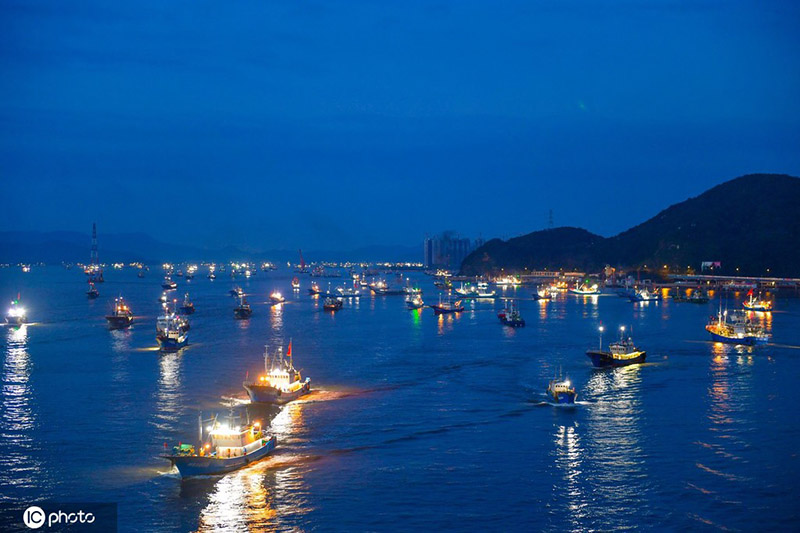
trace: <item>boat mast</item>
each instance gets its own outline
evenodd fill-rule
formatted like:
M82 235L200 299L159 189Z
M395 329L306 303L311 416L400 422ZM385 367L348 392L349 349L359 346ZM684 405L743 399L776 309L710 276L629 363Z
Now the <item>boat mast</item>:
M599 351L602 351L602 340L604 328L601 324L601 326L599 326Z

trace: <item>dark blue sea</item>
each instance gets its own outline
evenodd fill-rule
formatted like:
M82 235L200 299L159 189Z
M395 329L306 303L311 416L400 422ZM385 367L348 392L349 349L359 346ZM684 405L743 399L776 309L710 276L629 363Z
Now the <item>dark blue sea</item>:
M776 296L775 312L759 317L774 336L770 345L752 349L710 343L704 326L720 300L702 306L671 302L634 304L611 293L589 298L565 294L553 301L534 301L527 287L502 292L517 299L527 327L515 330L500 325L496 316L502 301L479 301L457 316L436 317L431 310L408 311L402 296L362 297L332 315L306 293L310 279L303 276L301 291L292 293L288 269L232 280L225 274L210 282L202 269L192 282L178 278L177 299L189 292L196 305L188 347L177 354L159 354L154 337L162 278L156 268L140 280L133 269L108 270L97 301L87 300L85 275L79 270L44 266L26 274L15 268L0 269L0 297L7 303L20 291L32 324L3 330L0 433L0 504L25 506L35 502L117 502L120 531L367 531L760 530L787 530L800 528L800 299ZM233 474L182 481L162 457L165 445L196 441L198 414L225 416L232 399L277 435L278 448L272 457ZM246 405L242 379L262 369L264 345L285 347L292 338L296 366L312 379L314 393L281 409ZM593 370L584 350L597 346L599 324L612 331L625 324L648 354L646 364L611 370ZM544 387L560 371L576 383L580 404L572 410L545 403ZM137 318L129 331L108 331L104 317L118 294L127 298ZM255 311L250 321L233 320L232 286L242 285ZM430 278L414 273L429 304L439 299ZM267 295L278 288L289 298L284 305L270 306ZM729 307L739 307L743 293L723 296Z

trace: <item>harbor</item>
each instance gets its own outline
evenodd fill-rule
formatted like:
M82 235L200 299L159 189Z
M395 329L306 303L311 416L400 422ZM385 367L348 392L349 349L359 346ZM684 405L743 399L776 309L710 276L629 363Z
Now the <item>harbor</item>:
M338 529L359 529L365 525L339 478L359 479L376 517L394 511L388 501L453 508L457 501L504 508L521 518L520 526L536 529L541 516L553 527L569 527L573 506L583 506L582 523L601 529L620 528L645 512L656 527L669 512L671 522L690 529L706 521L744 530L757 525L743 507L715 504L719 495L750 494L776 509L790 509L795 492L779 490L799 473L789 458L800 429L791 412L795 355L800 349L800 300L768 294L775 308L756 319L772 336L765 346L740 346L713 342L703 326L719 307L721 292L710 291L707 304L688 305L668 299L634 304L605 288L599 295L573 295L565 289L537 300L538 285L490 285L499 298L464 300L462 311L438 315L426 306L411 310L402 296L371 294L343 300L342 312L324 312L324 297L291 290L295 276L305 288L311 279L284 267L224 285L201 276L177 283L177 304L188 291L196 308L185 348L161 352L153 336L162 289L159 275L139 278L137 268L107 271L101 296L93 301L79 296L86 283L80 273L58 267L33 267L30 272L0 268L2 287L19 286L29 324L6 327L3 384L14 395L5 397L2 455L13 460L0 481L23 480L12 492L19 499L44 494L119 501L120 520L137 529L204 530L211 527L289 529L336 521ZM184 478L165 456L197 453L197 417L227 419L232 402L242 424L259 420L265 439L275 438L274 448L225 474ZM286 402L253 403L243 386L274 370L272 360L285 359L291 341L300 384L311 378L309 390ZM618 340L621 324L647 354L646 363L596 369L585 353ZM136 318L128 328L109 330L105 320L120 292ZM407 523L420 527L467 526L467 518L413 512ZM239 301L228 294L229 286L240 286L254 310L250 320L236 320L230 311ZM420 273L407 274L428 302L439 302L436 278ZM511 489L491 497L467 483L475 474ZM502 326L496 317L507 306L525 318L525 328ZM625 493L605 492L600 480L611 472L625 478ZM411 487L459 486L457 493L393 489L406 479ZM77 420L79 432L41 432L38 427L58 427L63 420ZM722 295L731 310L742 309L746 291ZM85 439L107 442L85 462ZM781 403L763 402L764 390L784 390ZM513 464L486 465L485 455L506 455ZM791 513L777 513L771 524L791 524ZM761 446L770 446L776 459L764 463ZM686 459L677 465L656 459L677 454ZM680 502L671 495L689 490L693 500ZM779 465L783 467L766 479L758 471ZM286 300L276 306L269 297L279 290ZM529 491L534 480L554 491ZM287 391L297 387L286 374ZM480 444L464 447L467 437ZM599 326L608 328L601 342ZM782 426L780 435L767 428Z

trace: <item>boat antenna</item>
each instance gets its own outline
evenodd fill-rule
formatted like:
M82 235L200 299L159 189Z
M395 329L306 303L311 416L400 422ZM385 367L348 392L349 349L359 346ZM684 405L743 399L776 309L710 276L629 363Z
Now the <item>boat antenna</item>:
M269 372L268 367L268 356L269 358L268 351L268 346L266 343L265 346L264 363L265 373L267 373Z
M202 447L203 437L203 429L202 412L200 412L198 416L198 421L199 439L200 447Z

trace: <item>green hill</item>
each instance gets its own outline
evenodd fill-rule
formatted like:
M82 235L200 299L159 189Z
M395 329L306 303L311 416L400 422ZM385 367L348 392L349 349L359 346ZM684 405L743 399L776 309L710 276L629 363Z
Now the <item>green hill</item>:
M800 276L800 179L786 175L757 174L740 177L717 186L696 197L671 206L649 220L611 238L604 238L578 228L560 228L535 232L505 241L494 239L470 254L462 264L462 273L471 275L506 270L558 268L597 271L607 264L620 268L638 268L668 265L671 271L686 271L688 266L699 270L701 261L721 261L723 273L749 275Z

